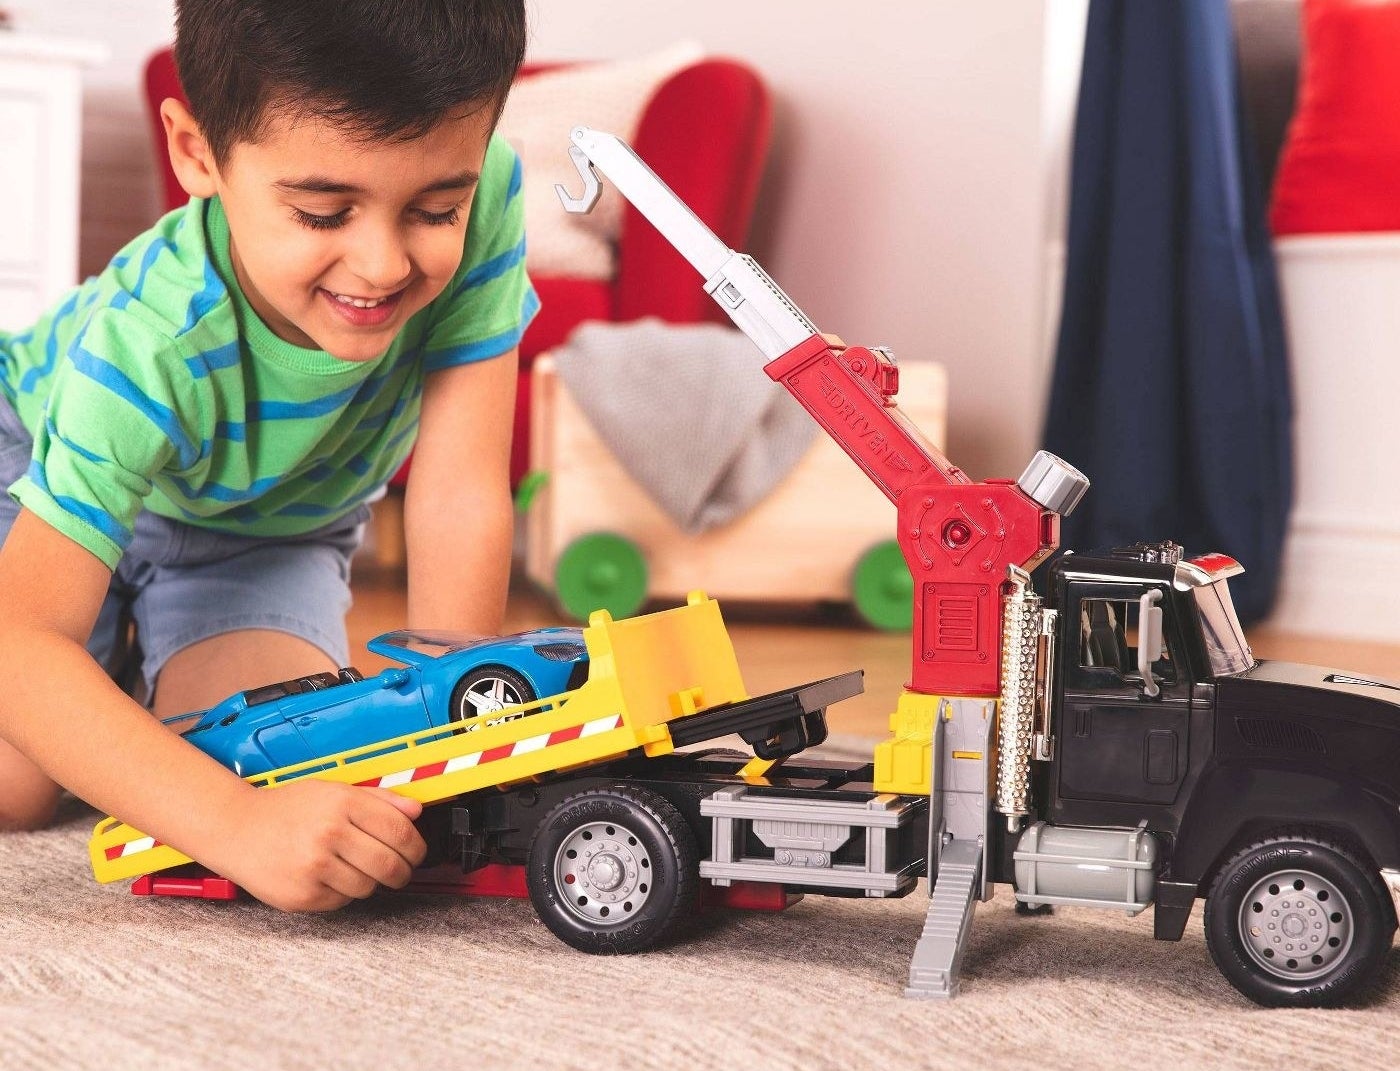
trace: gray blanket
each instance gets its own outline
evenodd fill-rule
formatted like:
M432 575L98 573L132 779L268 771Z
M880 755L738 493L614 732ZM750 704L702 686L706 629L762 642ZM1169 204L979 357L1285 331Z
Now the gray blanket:
M762 373L763 356L747 338L734 329L713 325L674 325L650 318L627 324L589 323L580 326L556 354L559 376L596 431L624 467L684 532L698 533L730 521L761 500L805 453L816 433L815 423L785 391Z

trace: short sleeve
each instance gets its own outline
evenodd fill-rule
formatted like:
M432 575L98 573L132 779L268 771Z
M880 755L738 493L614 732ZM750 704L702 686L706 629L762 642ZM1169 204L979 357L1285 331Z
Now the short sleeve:
M463 260L449 285L433 305L424 358L427 372L498 356L516 347L540 305L525 269L525 231L520 158L501 136L492 136L469 218Z
M175 411L170 369L185 367L172 342L113 308L98 309L55 368L42 425L37 430L28 473L8 491L19 503L114 569L132 538L132 528L155 475L171 463L187 468L200 454Z

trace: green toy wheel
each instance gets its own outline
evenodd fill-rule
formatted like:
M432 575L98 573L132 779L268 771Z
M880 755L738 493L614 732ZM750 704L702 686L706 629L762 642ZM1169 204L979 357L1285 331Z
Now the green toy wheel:
M913 583L910 571L896 542L887 540L872 547L857 561L852 580L852 597L858 615L869 625L880 630L897 631L911 629L913 621Z
M555 570L556 598L562 609L577 620L586 621L593 610L606 609L615 619L631 616L642 606L647 592L647 567L640 549L632 541L613 533L593 533L576 539L568 545L558 559Z

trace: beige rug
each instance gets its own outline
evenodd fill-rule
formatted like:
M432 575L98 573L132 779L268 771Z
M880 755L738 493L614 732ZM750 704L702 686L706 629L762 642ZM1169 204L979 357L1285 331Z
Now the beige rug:
M896 902L809 898L780 915L715 912L698 920L687 940L662 951L629 958L592 958L562 946L535 918L528 901L465 900L390 893L328 916L284 916L247 899L231 904L133 897L123 885L98 887L88 873L84 844L96 815L71 802L50 831L0 837L0 1070L153 1069L379 1069L574 1068L593 1071L715 1067L777 1069L1035 1068L1364 1068L1390 1065L1400 1024L1400 957L1393 953L1383 990L1367 1007L1349 1011L1265 1012L1245 1002L1217 975L1203 943L1199 910L1180 944L1153 942L1149 913L1135 920L1087 910L1063 910L1049 918L1017 918L1005 892L979 908L959 999L950 1003L909 1002L900 995L926 902L923 890Z

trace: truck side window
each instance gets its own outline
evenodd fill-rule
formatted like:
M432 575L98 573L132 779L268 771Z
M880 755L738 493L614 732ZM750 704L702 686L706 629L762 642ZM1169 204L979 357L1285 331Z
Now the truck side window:
M1111 669L1125 679L1138 679L1137 658L1139 605L1137 601L1099 598L1085 598L1080 600L1080 666L1086 668L1102 668ZM1153 665L1153 673L1160 681L1173 682L1176 678L1168 646L1164 646L1160 657Z

